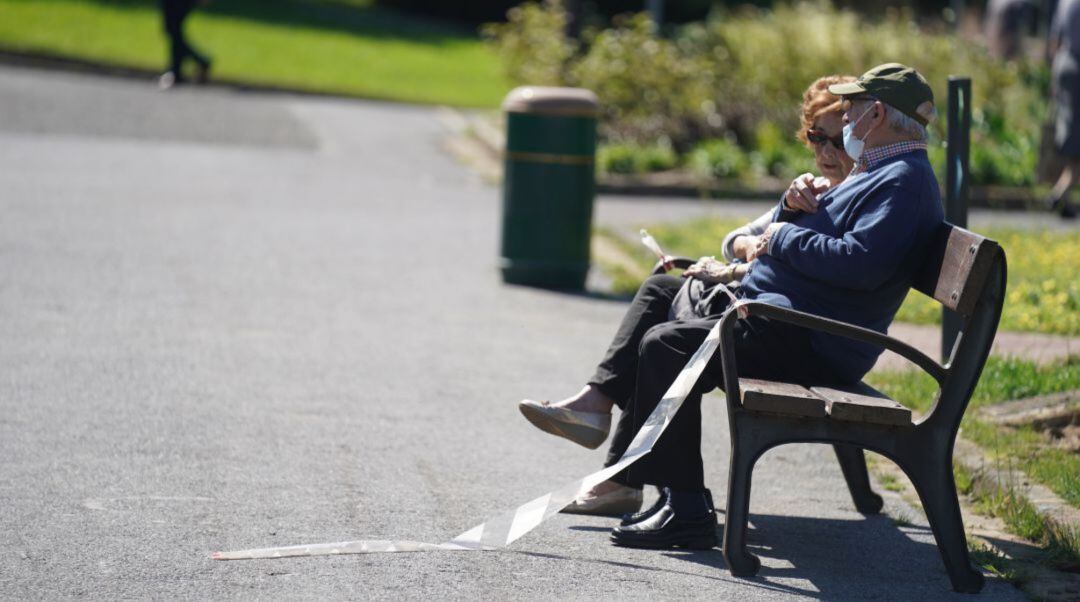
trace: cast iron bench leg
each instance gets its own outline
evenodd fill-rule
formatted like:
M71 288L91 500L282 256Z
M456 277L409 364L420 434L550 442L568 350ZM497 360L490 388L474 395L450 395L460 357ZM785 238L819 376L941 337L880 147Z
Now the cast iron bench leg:
M911 470L912 466L902 466L916 488L934 534L943 560L955 591L965 593L977 593L983 588L984 576L972 568L968 554L966 540L952 471L951 462L945 463L916 462L918 470ZM942 454L947 458L951 458L951 454Z
M878 514L883 506L883 499L871 489L863 450L856 446L845 444L833 444L834 449L847 484L857 510L864 514Z
M745 545L749 514L749 507L752 471L759 453L746 443L733 442L729 470L727 506L725 521L723 548L723 555L732 574L736 576L747 577L756 575L760 567L760 559L746 550Z

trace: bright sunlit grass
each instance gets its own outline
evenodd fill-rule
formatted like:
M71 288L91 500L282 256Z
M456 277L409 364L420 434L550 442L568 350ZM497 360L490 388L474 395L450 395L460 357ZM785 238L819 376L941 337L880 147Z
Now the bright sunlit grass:
M269 85L303 90L410 102L495 107L509 88L501 72L498 59L471 30L413 18L370 6L363 0L219 0L193 14L186 24L189 41L214 59L213 76L231 82ZM0 49L44 53L122 66L164 71L167 59L167 47L156 0L0 0Z
M1075 276L1080 270L1080 230L1040 231L1005 228L993 228L979 233L999 241L1006 253L1008 265L1007 296L1000 325L1001 330L1028 331L1072 335L1080 335L1080 281ZM719 245L726 233L743 223L727 218L708 218L688 221L682 224L646 226L670 253L696 258L707 255L720 255ZM940 323L942 310L940 304L913 290L909 294L896 317L896 321L930 324ZM615 280L619 292L632 295L654 261L646 252L639 251L642 267L640 273Z
M1046 485L1071 504L1080 506L1080 458L1074 453L1048 444L1045 436L1029 427L1018 428L1000 427L978 419L975 410L980 407L1030 397L1080 389L1080 357L1074 356L1046 365L1038 365L1032 362L1013 358L992 357L988 359L962 423L964 437L976 443L1001 462L1021 468L1029 475ZM913 370L897 371L874 371L866 377L868 383L916 412L926 412L937 394L937 385L929 375Z

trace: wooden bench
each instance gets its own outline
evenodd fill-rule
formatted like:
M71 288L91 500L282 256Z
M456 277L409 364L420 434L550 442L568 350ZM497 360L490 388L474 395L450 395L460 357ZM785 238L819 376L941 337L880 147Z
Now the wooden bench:
M979 378L994 339L1004 299L1006 276L1006 259L998 243L945 223L936 234L915 287L962 317L962 328L947 363L943 366L906 343L868 329L754 301L742 306L745 313L867 342L898 353L931 375L941 387L928 413L913 422L911 411L862 382L844 390L738 378L732 333L739 312L729 311L721 321L720 349L728 409L731 449L723 554L732 573L739 576L756 575L761 562L745 548L752 471L756 460L768 449L790 442L832 443L857 510L872 514L881 510L883 500L871 490L863 450L869 449L892 459L908 475L919 494L955 591L976 592L982 589L983 575L971 566L952 471L952 451L960 421Z
M936 380L940 388L928 414L913 422L911 411L863 382L841 389L739 378L732 335L738 313L730 310L721 321L721 355L730 430L731 450L723 554L733 575L754 576L760 568L760 560L745 549L752 469L757 459L770 448L790 442L832 443L857 511L872 514L882 510L882 498L871 490L863 449L870 449L893 460L909 476L921 499L954 589L960 592L979 592L984 578L970 564L952 470L952 451L960 422L989 353L997 328L1005 294L1006 258L998 243L949 224L943 224L933 237L922 272L917 275L914 287L961 317L963 326L945 366L940 364L908 344L878 332L817 316L757 302L743 304L744 312L874 344L894 352L914 363ZM686 269L694 260L679 257L673 265ZM663 273L663 264L658 262L653 273Z

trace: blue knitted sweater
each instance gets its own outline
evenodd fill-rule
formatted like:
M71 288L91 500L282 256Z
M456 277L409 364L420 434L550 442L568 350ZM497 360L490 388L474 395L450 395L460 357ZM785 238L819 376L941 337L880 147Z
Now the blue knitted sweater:
M923 260L931 235L944 219L938 185L925 151L918 150L895 156L850 177L821 196L817 213L787 212L781 204L775 211L774 221L787 222L771 237L768 252L752 263L741 287L744 298L795 309L885 332L904 299ZM812 336L812 346L843 380L856 381L872 368L882 348L815 331Z

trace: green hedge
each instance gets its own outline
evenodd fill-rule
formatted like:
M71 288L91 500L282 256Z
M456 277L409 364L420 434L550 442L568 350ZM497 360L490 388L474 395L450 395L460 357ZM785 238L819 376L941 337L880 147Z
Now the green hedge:
M506 23L485 25L483 32L503 59L508 76L514 83L580 86L596 91L603 104L600 134L604 142L647 147L665 139L680 156L688 154L704 140L731 140L748 152L766 153L758 159L771 174L792 172L786 163L800 161L790 143L798 123L797 109L806 86L821 75L836 73L860 74L873 65L895 60L917 67L932 83L941 116L931 127L932 142L938 146L944 137L947 75L966 74L973 79L972 183L1029 185L1033 181L1041 122L1046 116L1048 69L1035 62L1001 62L991 58L979 43L919 27L910 12L894 11L875 21L823 1L779 5L773 10L746 8L714 11L706 21L670 28L659 38L646 14L619 17L610 28L586 30L580 47L562 37L565 15L557 3L527 3L511 10ZM772 126L786 144L768 143L762 151L761 131Z

